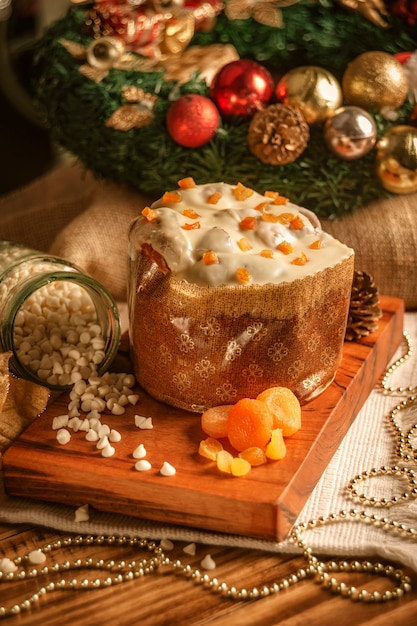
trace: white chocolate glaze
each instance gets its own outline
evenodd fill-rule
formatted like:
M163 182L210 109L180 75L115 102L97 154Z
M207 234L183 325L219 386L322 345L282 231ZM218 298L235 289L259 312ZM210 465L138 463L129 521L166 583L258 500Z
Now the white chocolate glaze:
M260 284L288 282L312 275L328 267L332 267L353 254L353 250L323 231L318 220L314 214L284 199L278 194L262 195L241 185L231 185L221 182L201 185L169 192L147 209L131 225L130 239L137 251L146 243L163 258L169 269L180 278L199 285L244 284ZM214 194L221 194L216 204L208 202ZM255 218L248 223L241 221L246 218ZM177 201L171 201L173 193ZM286 254L281 250L284 243Z

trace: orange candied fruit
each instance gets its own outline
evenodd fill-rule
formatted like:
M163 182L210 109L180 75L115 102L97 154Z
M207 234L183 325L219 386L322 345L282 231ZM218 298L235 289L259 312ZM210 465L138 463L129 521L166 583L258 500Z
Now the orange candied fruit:
M255 207L255 211L256 210L260 212L264 212L268 211L269 207L269 203L264 201L265 202L262 202Z
M162 201L168 203L173 203L173 204L181 202L182 198L181 194L179 192L175 191L168 191L164 193L162 197Z
M156 220L158 216L158 211L151 208L147 206L142 210L141 214L145 217L147 221L151 222Z
M268 222L271 223L288 223L287 221L283 221L280 215L274 214L275 213L264 212L261 217L262 221Z
M184 189L196 188L196 183L192 177L186 177L178 181L178 184L179 188Z
M191 208L187 208L182 211L182 215L191 219L196 219L200 217L200 215L193 209Z
M211 265L218 264L219 260L217 255L214 251L210 250L203 253L202 260L205 265Z
M244 237L243 237L237 241L237 243L241 251L244 252L248 251L252 249L252 246L248 239Z
M251 282L252 278L250 271L246 268L242 267L239 267L236 271L236 277L237 281L241 284L248 284Z
M257 219L255 217L247 216L241 220L239 224L240 228L244 230L253 230L257 227L258 223Z
M181 227L185 230L193 230L200 229L201 225L200 226L200 222L196 221L197 222L190 223L186 223Z
M216 191L208 197L207 201L209 204L213 204L213 205L218 203L222 196L221 192L220 191Z
M233 194L237 200L242 201L247 199L253 195L253 190L247 187L246 187L239 182L238 181L237 185L232 191Z
M287 255L293 252L293 248L292 244L286 241L282 241L277 245L277 249L284 254Z
M289 200L285 197L281 195L277 192L271 191L265 191L264 195L265 197L272 198L273 202L273 204L278 205L283 205L287 204Z
M292 260L291 263L295 265L300 266L306 265L306 264L308 261L308 259L304 252L302 252L300 256Z
M303 227L304 229L304 223L300 216L298 215L291 219L290 222L290 228L293 230L301 230Z
M309 247L311 249L315 250L322 249L324 246L322 241L320 240L316 240L310 244Z
M273 251L270 249L265 249L260 251L260 256L265 257L263 258L273 259L274 255L273 256Z

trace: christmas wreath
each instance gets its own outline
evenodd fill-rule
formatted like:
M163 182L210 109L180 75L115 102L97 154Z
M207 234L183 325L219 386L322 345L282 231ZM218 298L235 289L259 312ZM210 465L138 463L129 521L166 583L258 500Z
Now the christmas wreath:
M415 0L395 0L386 6L381 1L275 0L103 0L95 2L73 2L66 16L52 25L39 42L34 57L34 97L54 140L78 158L93 173L107 179L128 184L153 197L177 185L178 180L191 175L199 184L216 180L247 185L261 192L272 189L325 217L338 217L379 198L417 191L417 52L417 6Z

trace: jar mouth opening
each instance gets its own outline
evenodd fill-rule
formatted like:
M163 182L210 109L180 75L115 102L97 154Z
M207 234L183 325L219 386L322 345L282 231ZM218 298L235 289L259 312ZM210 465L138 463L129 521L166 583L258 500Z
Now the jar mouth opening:
M19 293L7 312L7 321L1 329L3 343L12 353L10 360L10 367L14 374L58 392L69 390L78 379L88 379L88 373L101 376L109 368L119 348L121 337L121 326L119 310L112 296L104 287L89 276L72 270L51 272L32 276L19 284ZM57 296L67 293L67 299L60 302Z

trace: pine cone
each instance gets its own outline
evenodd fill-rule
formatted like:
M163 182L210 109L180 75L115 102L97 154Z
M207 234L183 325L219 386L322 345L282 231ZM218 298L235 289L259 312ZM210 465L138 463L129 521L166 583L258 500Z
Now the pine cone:
M361 271L355 270L351 293L351 298L346 331L345 340L352 341L362 338L375 331L378 326L377 320L382 317L382 311L378 305L379 301L379 295L378 290L373 281L372 277L365 272Z
M265 164L282 165L295 161L306 148L310 136L309 127L301 111L293 107L281 104L269 105L266 109L258 111L252 118L248 131L248 142L251 152Z

